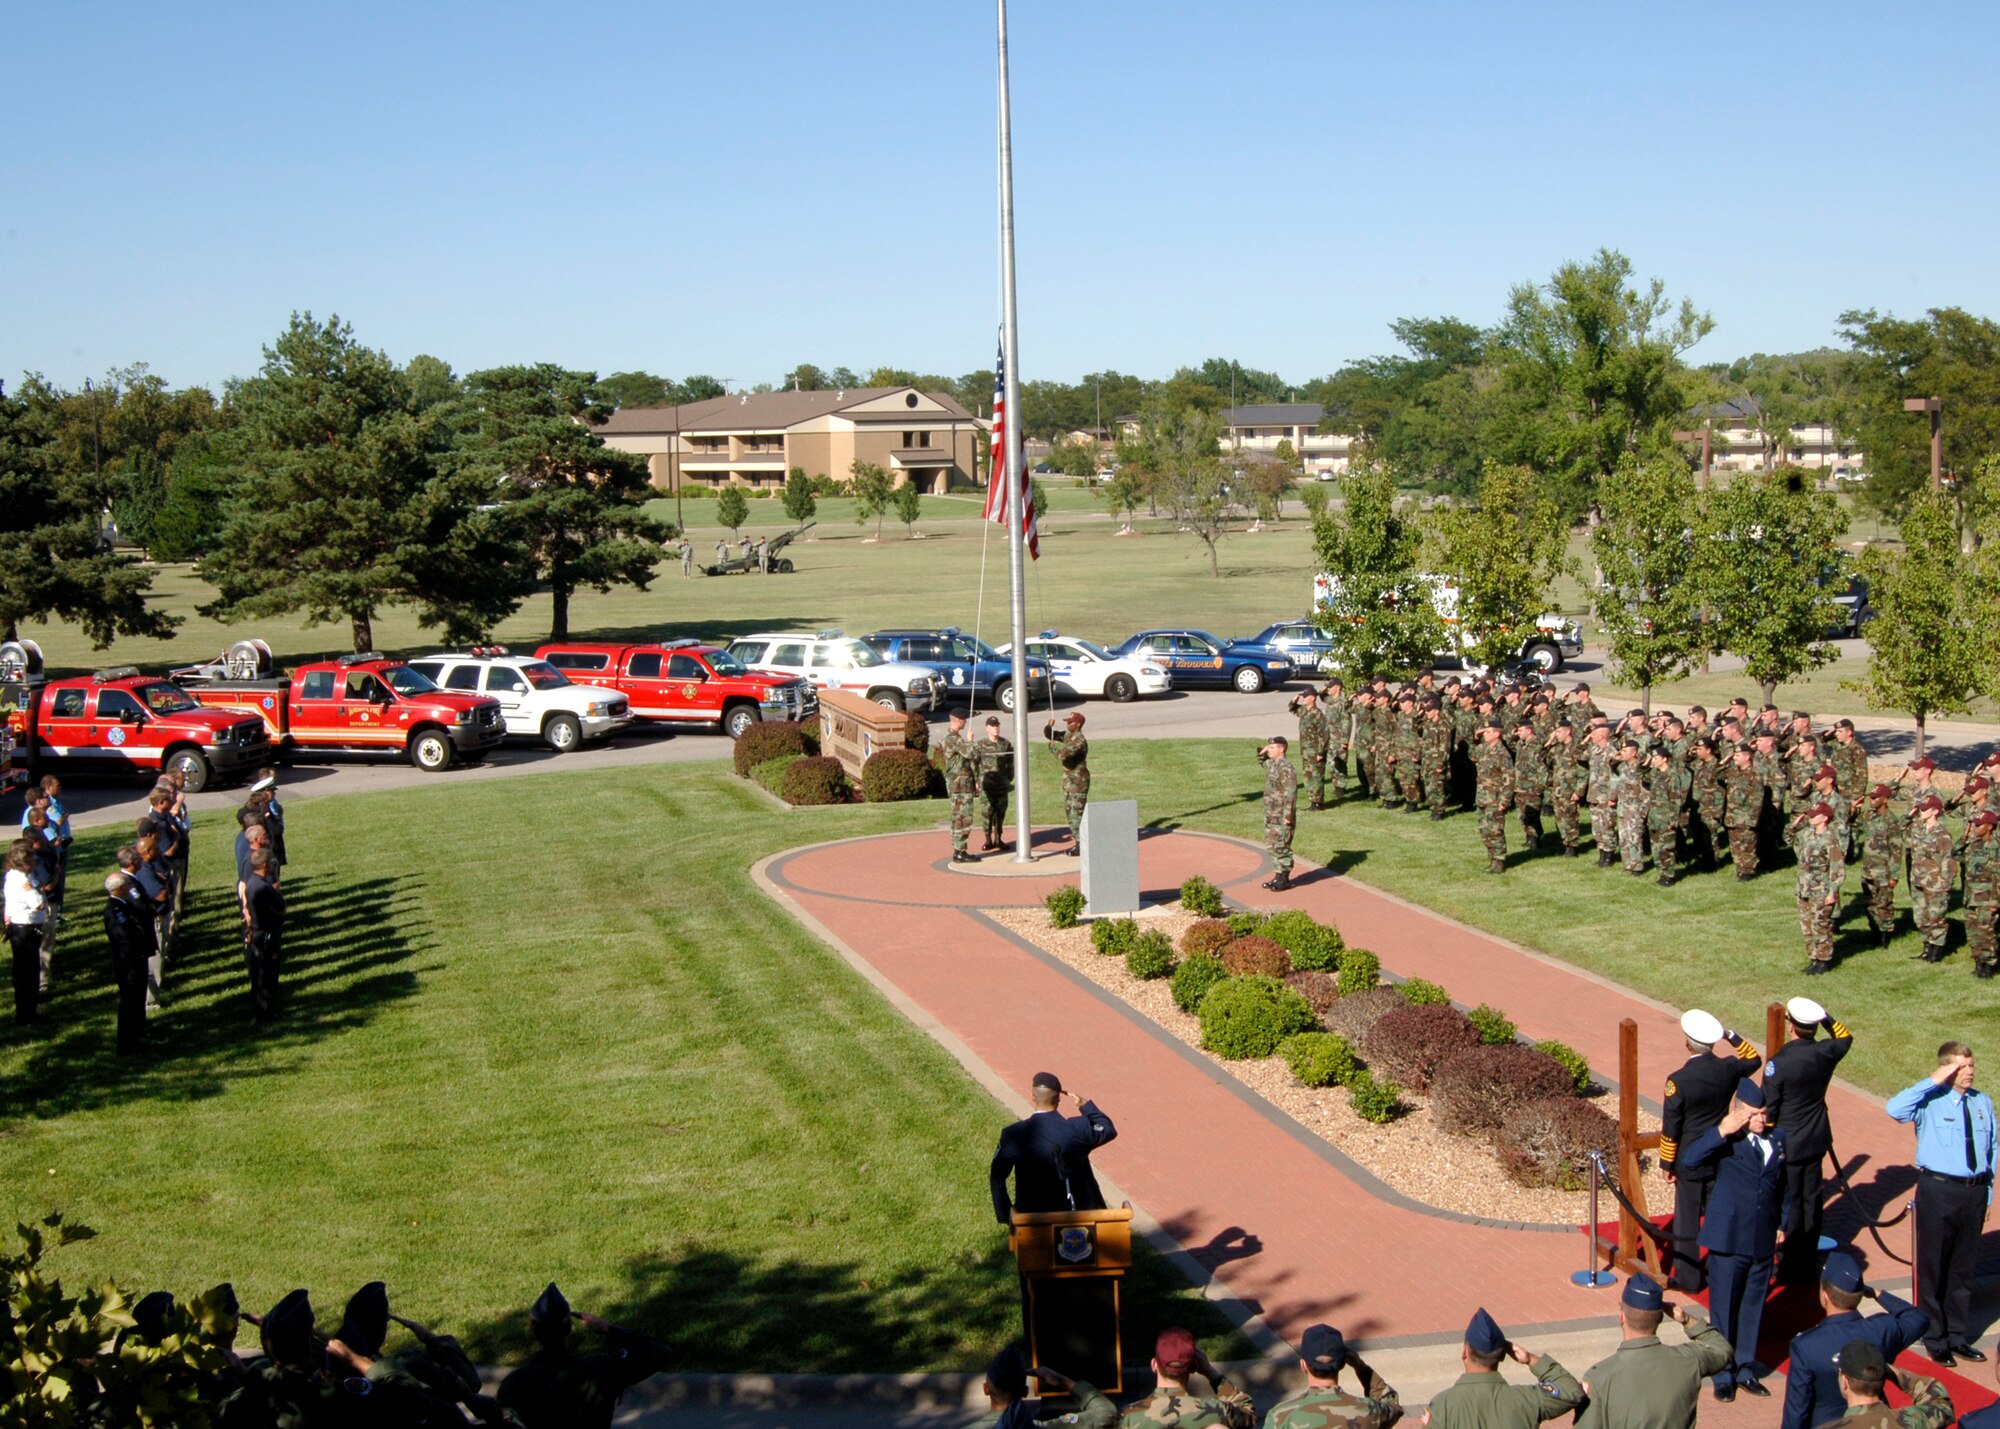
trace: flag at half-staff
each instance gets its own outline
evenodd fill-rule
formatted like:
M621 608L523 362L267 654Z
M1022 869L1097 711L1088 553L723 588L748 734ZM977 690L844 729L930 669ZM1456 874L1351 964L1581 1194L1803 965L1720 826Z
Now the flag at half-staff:
M997 359L988 491L985 506L985 519L1004 525L1007 520L1007 482L1010 471L1019 472L1023 488L1021 496L1022 528L1025 545L1031 557L1039 559L1038 531L1033 503L1028 492L1025 462L1009 463L1007 442L1011 439L1005 400L1005 346L1003 341Z

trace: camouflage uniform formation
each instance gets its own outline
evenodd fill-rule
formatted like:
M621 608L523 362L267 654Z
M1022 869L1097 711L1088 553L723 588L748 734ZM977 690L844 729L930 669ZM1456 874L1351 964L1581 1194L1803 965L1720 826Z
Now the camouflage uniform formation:
M1544 738L1536 734L1530 720L1521 730L1514 747L1515 771L1515 798L1525 847L1531 851L1537 850L1543 837L1542 808L1549 795L1549 752L1544 746Z
M1308 809L1323 808L1330 735L1327 714L1316 703L1304 704L1295 700L1293 704L1298 716L1297 745L1300 763L1301 783L1308 799Z
M1220 1397L1200 1397L1187 1390L1158 1389L1146 1399L1127 1407L1120 1421L1121 1429L1205 1429L1209 1426L1224 1426L1228 1429L1253 1429L1256 1423L1254 1405L1248 1393L1233 1386L1228 1394Z
M1566 856L1574 856L1579 850L1581 837L1579 816L1580 798L1588 773L1579 760L1579 746L1575 743L1573 731L1565 734L1559 727L1548 746L1548 798Z
M1671 751L1656 747L1653 767L1647 778L1646 823L1661 886L1670 886L1677 881L1677 861L1678 839L1688 784L1688 776L1671 762Z
M1915 818L1906 837L1913 917L1925 945L1924 960L1934 962L1943 959L1947 936L1946 916L1956 869L1952 838L1939 817ZM1933 796L1919 802L1919 808L1941 809L1941 802Z
M1420 811L1424 803L1421 720L1412 698L1399 702L1395 726L1396 746L1396 766L1405 810L1412 813Z
M1802 814L1792 832L1792 842L1798 858L1796 890L1802 931L1810 961L1808 972L1823 971L1833 959L1833 926L1835 910L1845 874L1845 837L1830 823ZM1814 805L1813 812L1827 808L1823 805Z
M1599 867L1611 867L1617 860L1618 841L1615 788L1618 776L1616 744L1607 740L1601 744L1593 737L1587 746L1587 795L1592 819L1593 837L1599 851Z
M1863 887L1869 920L1881 945L1885 947L1896 926L1894 894L1904 860L1904 842L1909 820L1907 815L1889 805L1887 786L1878 786L1877 797L1871 800L1871 808L1859 822L1859 833Z
M977 775L979 756L976 747L963 733L963 723L961 717L954 720L954 726L941 741L946 789L951 801L950 827L954 861L968 861L971 857L967 846L974 819L974 802L978 787Z
M1734 760L1722 772L1721 779L1724 797L1723 819L1732 860L1739 881L1755 877L1760 863L1759 832L1765 800L1765 786L1753 763Z
M1273 741L1279 751L1274 757L1264 757L1265 786L1263 800L1265 842L1279 873L1266 885L1280 891L1289 886L1293 857L1292 847L1297 799L1297 778L1293 766L1285 755L1283 746ZM1260 751L1261 758L1267 751Z
M1377 775L1374 762L1374 725L1377 713L1372 698L1363 692L1354 697L1352 741L1362 792L1365 797L1376 797Z
M1483 736L1472 752L1476 773L1475 802L1480 837L1489 860L1489 872L1504 873L1506 852L1505 824L1507 812L1514 802L1514 761L1499 737L1489 739Z
M1418 728L1421 779L1433 821L1446 817L1448 794L1448 776L1452 743L1452 728L1438 707L1432 706L1423 712Z
M978 795L975 805L975 815L984 835L983 850L992 851L1003 847L1004 829L1014 778L1013 744L1003 736L994 736L976 745Z
M1720 776L1722 771L1715 758L1703 753L1694 753L1687 767L1690 784L1690 800L1696 823L1690 831L1691 854L1698 850L1706 868L1712 871L1719 866L1719 857L1727 838L1723 815L1724 797Z
M1960 855L1966 940L1976 977L1993 977L1996 954L1996 917L2000 917L2000 836L1995 836L1992 812L1983 812L1973 817L1962 843Z
M1401 804L1400 773L1398 767L1400 712L1393 703L1385 700L1377 708L1373 736L1379 796L1383 807L1394 808Z
M1045 735L1062 768L1065 814L1072 836L1071 855L1081 854L1081 823L1088 800L1091 779L1088 764L1088 742L1083 734L1080 717L1073 716L1065 734L1058 735L1052 721L1045 729Z
M1619 767L1613 793L1619 851L1625 871L1635 876L1645 872L1645 838L1648 803L1647 792L1639 759L1628 753Z
M1320 696L1320 707L1328 728L1326 763L1334 801L1342 798L1346 792L1350 732L1354 716L1354 700L1330 686Z

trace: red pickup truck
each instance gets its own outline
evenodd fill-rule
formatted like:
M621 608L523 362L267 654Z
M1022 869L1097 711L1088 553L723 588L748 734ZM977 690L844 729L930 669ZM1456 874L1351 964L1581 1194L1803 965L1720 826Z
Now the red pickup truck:
M715 726L734 739L760 720L805 720L818 712L817 692L810 682L792 676L748 669L722 649L687 639L644 645L577 643L543 645L535 655L581 682L613 688L627 694L634 719L677 726Z
M499 702L489 697L444 690L402 661L370 653L302 665L288 677L272 671L270 651L260 640L236 644L215 663L173 670L168 677L204 706L245 710L258 716L279 748L400 752L418 769L441 772L456 761L477 762L500 743L506 732Z
M16 759L33 772L49 764L80 772L179 771L190 793L206 788L218 777L239 776L270 760L272 749L264 723L235 712L205 709L173 685L128 666L102 670L84 678L44 679L40 652L31 641L0 644L0 709Z

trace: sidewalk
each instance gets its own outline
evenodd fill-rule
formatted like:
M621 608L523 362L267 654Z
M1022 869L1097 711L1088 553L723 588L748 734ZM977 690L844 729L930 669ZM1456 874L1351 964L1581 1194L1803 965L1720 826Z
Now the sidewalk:
M1216 1066L1062 965L977 915L976 908L1035 905L1078 868L1066 859L1048 875L988 880L951 872L945 835L928 831L817 846L777 856L758 866L758 879L966 1064L1016 1106L1033 1072L1050 1066L1117 1119L1120 1138L1093 1159L1246 1310L1292 1343L1311 1322L1328 1319L1373 1348L1442 1351L1449 1362L1468 1317L1483 1304L1522 1342L1580 1335L1578 1373L1615 1345L1615 1292L1579 1289L1567 1279L1583 1260L1581 1233L1526 1229L1431 1210L1390 1192ZM1462 1002L1500 1005L1530 1037L1559 1036L1588 1056L1601 1082L1615 1074L1618 1021L1629 1015L1640 1025L1642 1094L1650 1099L1684 1058L1675 1009L1664 1008L1603 980L1304 864L1291 893L1273 896L1256 886L1268 872L1261 849L1223 836L1165 830L1141 838L1141 879L1148 901L1172 899L1183 879L1199 871L1241 904L1302 907L1377 953L1392 972L1442 981ZM1907 1191L1908 1138L1866 1093L1837 1084L1829 1103L1858 1193L1875 1209ZM1852 1212L1835 1197L1829 1232L1846 1240ZM1902 1268L1878 1262L1874 1275L1888 1281ZM1766 1344L1762 1358L1777 1364L1785 1346ZM1767 1420L1737 1401L1745 1423ZM1723 1424L1737 1416L1705 1402ZM1900 1227L1889 1243L1906 1254Z

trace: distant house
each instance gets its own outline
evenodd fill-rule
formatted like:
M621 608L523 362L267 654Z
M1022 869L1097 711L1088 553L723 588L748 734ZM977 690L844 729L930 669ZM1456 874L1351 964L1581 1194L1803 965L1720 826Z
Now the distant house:
M907 387L736 394L675 407L620 410L595 429L610 448L648 456L654 487L671 493L681 483L717 488L728 485L779 489L793 468L839 480L848 479L853 461L876 464L888 471L895 486L914 481L924 491L939 495L955 485L975 486L979 433L988 426L947 395Z
M1714 423L1714 469L1725 473L1763 470L1767 441L1763 410L1754 398L1744 395L1697 409L1695 418ZM1792 425L1778 436L1772 458L1775 463L1858 473L1866 469L1864 459L1851 442L1842 439L1830 423L1804 423Z
M1324 407L1317 403L1276 403L1227 408L1221 414L1224 425L1223 444L1232 450L1271 455L1280 441L1289 441L1304 468L1327 472L1346 471L1353 439L1347 434L1321 435L1317 429L1324 416Z

